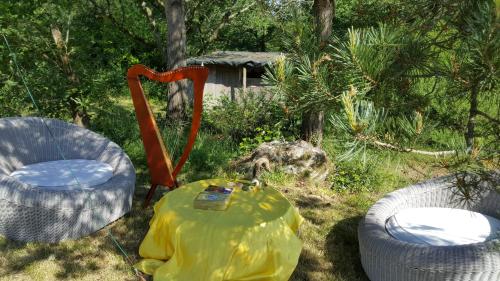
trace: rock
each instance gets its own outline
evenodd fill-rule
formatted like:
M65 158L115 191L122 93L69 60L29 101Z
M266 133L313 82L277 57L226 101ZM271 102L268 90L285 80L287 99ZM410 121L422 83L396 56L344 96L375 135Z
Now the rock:
M273 169L279 169L288 174L300 176L307 178L319 183L324 181L330 170L330 164L325 152L321 149L316 147L309 143L304 141L285 142L279 141L272 141L274 142L263 143L253 151L250 156L237 162L237 169L241 171L251 178L258 178L263 171L270 171Z

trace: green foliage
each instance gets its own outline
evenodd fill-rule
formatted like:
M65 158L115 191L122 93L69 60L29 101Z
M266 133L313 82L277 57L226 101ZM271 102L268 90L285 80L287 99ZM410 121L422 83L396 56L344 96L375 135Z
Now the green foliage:
M228 174L230 161L232 159L237 155L238 148L237 144L233 142L229 139L209 131L202 131L198 136L192 152L188 161L183 169L184 173L179 179L186 182L191 182L204 179L218 177L233 176L235 175Z
M264 78L267 84L272 86L274 92L281 97L287 107L294 115L313 110L320 110L331 109L338 101L338 96L342 92L342 88L336 87L344 76L331 68L329 64L331 57L327 54L317 54L313 51L311 54L303 53L305 51L294 50L296 53L289 54L286 58L279 59L272 67L268 68Z
M456 199L462 203L470 204L479 199L483 193L490 190L500 192L500 179L498 171L498 167L500 167L500 155L497 144L496 151L485 151L478 148L471 152L466 149L465 144L462 149L457 151L457 153L450 159L445 162L452 171L453 169L457 189L454 191L456 194Z
M16 73L12 59L6 59L13 54L8 52L4 43L0 48L0 57L9 63L0 65L0 77L5 78L2 89L2 98L9 99L14 97L15 104L1 103L0 108L0 116L30 113L65 119L70 119L75 111L93 111L94 107L99 107L108 100L108 96L102 94L103 89L115 87L119 82L120 88L123 84L121 68L114 64L120 60L122 55L118 50L123 50L123 43L127 42L125 37L111 32L91 19L97 18L87 4L82 2L62 1L51 3L39 3L35 1L2 2L2 10L0 32L8 38L16 54L21 69L21 73ZM35 112L27 99L20 80L21 75L25 77L41 109L41 113ZM58 48L51 33L51 28L57 28L61 33L61 37L64 43L63 48ZM5 85L14 85L7 89ZM104 40L98 39L107 36Z
M284 108L274 96L270 96L260 93L247 92L238 94L239 100L237 101L232 100L228 97L223 97L219 104L208 110L204 113L204 126L211 128L217 132L231 137L234 142L239 143L245 138L250 138L254 137L257 128L280 128L284 136L289 136L294 134L295 120L289 119Z
M272 87L267 94L250 93L237 102L226 98L220 105L205 111L202 129L208 132L204 140L206 148L194 152L193 170L202 173L204 164L211 173L238 149L245 153L266 140L297 138L301 113L322 110L330 117L335 147L343 147L336 155L338 159L359 159L374 147L386 149L382 144L389 144L400 150L407 147L429 150L446 149L464 150L463 136L467 126L471 103L471 92L478 91L478 104L476 117L474 161L496 163L500 144L498 78L500 42L497 15L493 1L439 0L372 0L336 1L336 13L330 45L322 47L317 44L311 12L312 1L215 1L186 1L188 57L217 50L282 51L287 54L266 71L266 82ZM131 106L122 102L130 97L124 77L131 64L141 63L163 71L166 65L165 49L166 21L163 1L102 0L78 1L59 0L48 2L28 1L4 1L0 3L0 33L7 37L17 55L21 71L17 72L10 53L4 44L0 44L0 57L4 63L0 65L0 117L36 114L70 120L76 111L86 113L91 119L90 127L140 155L138 130ZM164 86L154 83L143 83L146 94L163 108L166 99ZM36 112L21 82L20 75L25 77L42 111ZM184 139L167 134L175 157ZM51 28L59 28L64 44L63 48L57 48ZM225 140L220 147L232 152L227 154L215 147L215 142L208 135ZM164 112L159 112L158 117L160 127L165 127ZM369 162L365 155L361 162Z
M197 1L186 1L187 9L186 23L187 27L188 51L189 55L198 55L217 50L230 50L263 51L279 50L283 48L277 39L284 30L279 26L291 20L288 18L289 11L295 7L294 3L287 5L292 7L284 7L284 5L276 7L273 2L265 1L240 0L234 1L225 0L221 1L199 0Z
M188 160L184 166L178 178L180 182L191 182L209 178L229 176L227 171L231 160L238 154L238 146L228 138L224 136L211 131L203 129L199 131L195 144ZM126 128L127 124L122 124L122 131L128 131L133 135L126 139L122 145L124 149L133 162L138 176L148 180L148 171L146 163L146 157L141 138L137 134L137 129L135 123L130 128ZM188 128L179 131L177 127L161 127L163 139L174 164L178 160L184 148L188 135Z
M339 137L343 140L342 145L344 149L343 153L338 156L339 160L349 160L361 155L364 164L367 158L366 151L367 147L378 137L378 130L382 123L385 116L384 112L378 110L374 107L373 103L362 100L355 100L356 91L353 87L351 91L342 95L342 100L343 108L340 114L332 114L330 121Z
M103 134L121 146L131 140L140 140L138 124L136 120L135 112L130 107L126 107L116 103L117 99L112 101L108 102L101 108L95 108L95 114L91 125L91 129Z
M443 142L443 138L436 131L435 126L429 118L418 111L414 111L412 115L392 116L388 116L383 108L376 108L372 102L358 98L355 87L351 91L344 93L341 98L342 104L342 109L337 113L331 115L330 121L338 138L342 140L341 145L344 149L338 156L338 160L351 160L360 157L365 164L369 156L368 154L368 147L387 149L404 152L414 152L411 150L424 145L432 145L433 147L450 148L450 144L453 139L449 138ZM448 131L448 136L452 136ZM436 137L441 139L435 140Z
M408 27L385 24L381 24L377 27L358 29L349 29L346 41L333 46L332 56L336 58L336 62L343 70L352 73L346 83L354 85L379 107L385 107L390 115L401 115L410 113L414 110L423 109L428 105L428 100L418 90L414 77L423 73L433 54L428 52L428 44L423 36L417 33L412 33Z
M5 63L0 66L0 116L7 116L25 114L37 114L69 120L75 111L88 111L92 118L99 118L95 112L109 104L109 96L102 92L119 92L127 86L123 78L127 68L133 64L141 63L159 70L165 69L167 59L164 54L166 30L165 12L162 1L103 0L81 1L54 1L45 3L29 0L4 2L0 3L0 33L7 37L17 55L22 72L43 112L39 113L34 112L25 96L18 94L24 92L18 75L14 70L10 55L3 43L0 46L0 57ZM195 55L217 49L223 49L264 51L270 49L280 49L275 43L269 43L278 30L276 21L267 2L256 2L247 0L229 1L201 1L186 1L188 49L189 55ZM65 46L61 50L56 46L50 28L59 28ZM74 81L63 62L66 58L78 82ZM211 38L214 30L218 30L218 36Z
M20 88L16 79L6 74L2 77L2 85L0 89L0 117L5 116L13 116L21 114L20 109L22 104L26 102L28 96L20 95L14 95L15 92L20 91Z
M276 62L274 66L266 73L266 81L276 89L296 112L307 112L313 110L331 110L338 107L341 94L346 91L352 86L356 87L361 94L365 95L379 106L390 109L395 116L410 112L409 108L425 108L428 102L422 95L410 87L411 81L408 76L417 73L419 68L428 61L429 56L425 56L424 51L427 47L419 35L413 35L403 27L398 27L382 24L377 27L362 29L349 29L346 34L346 40L335 37L331 46L323 50L294 50L285 60Z
M332 189L338 192L343 192L354 193L370 191L376 191L376 187L378 186L381 179L380 175L376 173L377 169L372 165L363 165L359 162L351 162L341 161L336 164L335 171L334 173L330 175L328 179L331 184Z
M282 140L283 136L279 126L274 126L274 128L270 128L267 124L262 127L255 128L255 136L251 137L244 137L239 145L240 151L243 153L247 153L256 148L262 143L267 142L278 140Z
M493 90L497 86L499 77L498 72L500 65L500 54L497 52L500 47L500 32L498 28L497 16L495 10L495 5L492 1L484 0L475 2L469 4L469 10L463 12L462 18L456 24L457 26L456 33L449 35L456 37L455 44L450 50L444 62L444 68L449 74L451 80L456 83L450 86L455 86L457 90L466 91L474 87L479 87L481 91L487 92Z
M307 43L299 44L295 42L315 42L311 35L298 32L285 43L291 51L285 60L279 60L266 74L266 80L282 98L294 114L311 111L322 110L332 112L331 123L342 150L337 156L339 160L356 159L361 156L362 162L366 162L368 147L408 152L420 149L431 151L436 148L448 149L464 142L458 140L464 133L471 105L470 92L475 89L480 92L475 134L476 142L485 154L494 152L499 139L497 131L499 106L497 81L499 32L495 27L496 17L491 1L414 1L337 1L338 13L334 25L338 27L329 47L322 49L313 48Z

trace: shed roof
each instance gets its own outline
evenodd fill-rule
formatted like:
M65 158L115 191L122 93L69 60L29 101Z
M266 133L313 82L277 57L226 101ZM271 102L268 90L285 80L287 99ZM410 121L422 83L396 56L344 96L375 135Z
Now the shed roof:
M236 51L217 51L207 55L196 57L190 58L187 60L187 64L192 65L221 65L234 66L257 67L262 67L275 61L279 57L284 54L277 52L258 52Z

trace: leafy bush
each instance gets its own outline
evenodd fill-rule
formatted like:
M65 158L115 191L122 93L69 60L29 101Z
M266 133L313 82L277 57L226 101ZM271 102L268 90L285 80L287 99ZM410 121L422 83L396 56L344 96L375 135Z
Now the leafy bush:
M138 124L133 109L127 107L119 104L118 100L104 103L105 106L101 107L94 107L95 114L91 124L91 129L104 135L121 146L125 144L126 141L140 139Z
M341 192L347 192L352 193L368 191L374 191L380 180L380 175L376 173L375 167L369 164L365 165L361 162L357 161L343 161L336 164L335 172L329 176L329 180L331 183L331 188L336 191Z
M265 124L263 127L257 127L255 130L255 137L247 137L243 138L239 145L240 152L246 153L254 149L264 142L267 142L284 139L280 129L279 124L272 128Z
M208 131L200 131L188 161L184 167L182 173L179 178L181 181L190 182L198 180L210 178L232 176L228 174L230 161L234 158L237 152L237 145L228 138Z
M182 183L191 182L203 179L227 176L231 159L233 159L237 152L237 145L229 139L206 130L200 130L197 136L195 143L188 159L178 176L178 180ZM123 148L129 156L134 164L137 175L141 181L149 180L149 172L145 153L142 141L137 128L129 131L136 135L124 141ZM174 165L176 165L182 153L188 137L189 127L185 127L180 131L175 130L179 128L169 127L159 128L162 132L162 138Z
M238 101L231 100L229 97L224 97L220 100L218 105L204 112L204 127L213 130L218 133L231 137L235 143L239 143L245 138L256 138L256 130L258 134L267 129L259 130L256 128L278 128L283 135L288 136L296 134L296 120L287 115L287 111L274 96L270 96L264 93L259 93L249 92L244 94L240 92ZM264 132L264 135L268 134Z
M23 113L20 109L24 103L25 110L28 103L24 101L26 99L26 95L16 82L7 78L7 75L2 75L0 72L0 84L4 84L0 88L0 117L14 116Z

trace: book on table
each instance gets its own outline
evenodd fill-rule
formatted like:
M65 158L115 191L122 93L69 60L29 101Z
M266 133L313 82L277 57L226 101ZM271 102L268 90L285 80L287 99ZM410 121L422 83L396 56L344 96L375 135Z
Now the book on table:
M211 185L197 195L194 201L194 208L198 209L211 210L215 210L222 211L227 209L229 205L232 193L233 193L233 188L229 188L221 186Z

